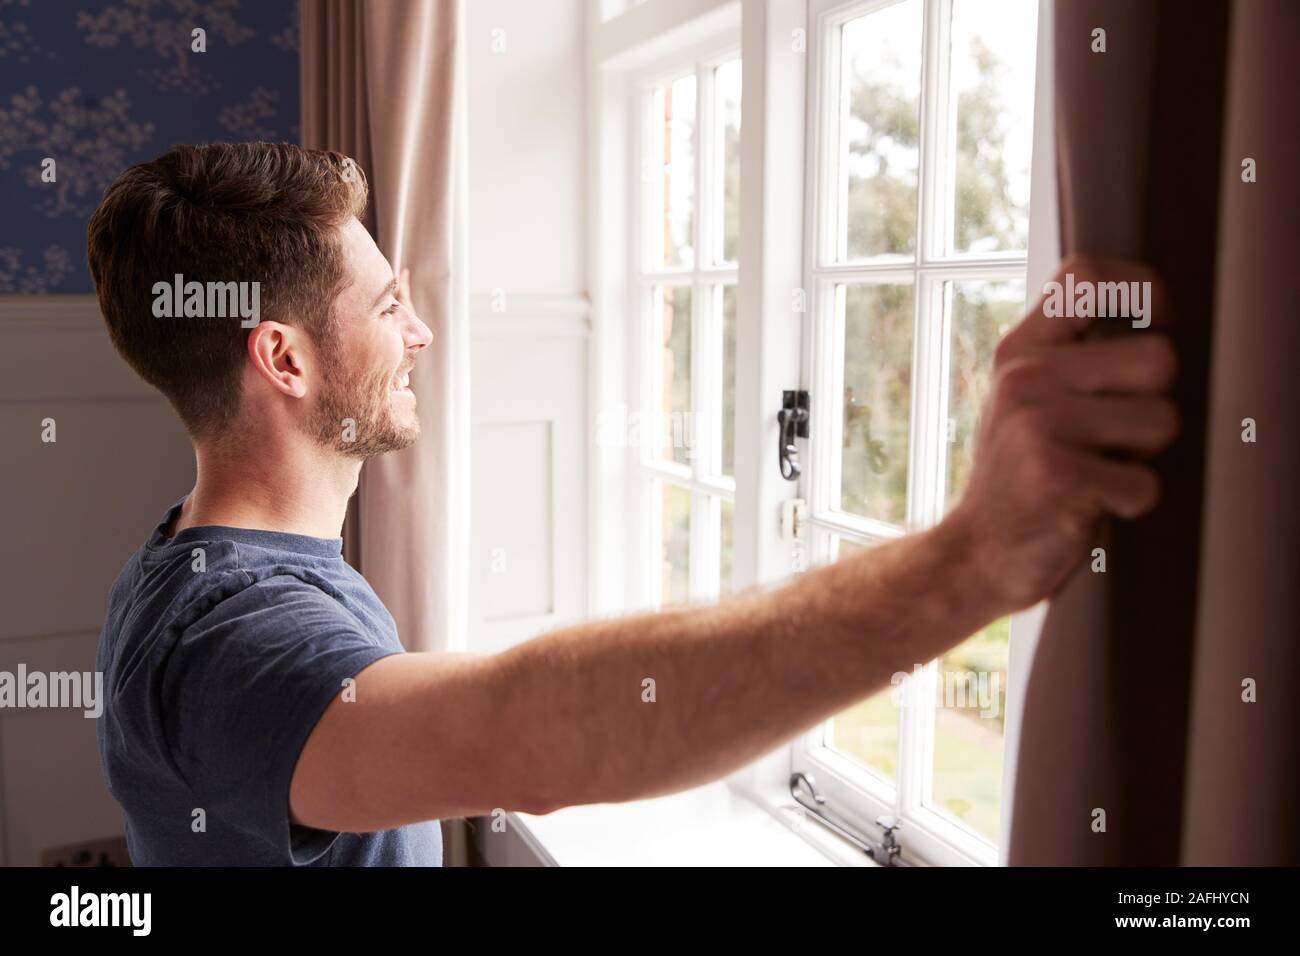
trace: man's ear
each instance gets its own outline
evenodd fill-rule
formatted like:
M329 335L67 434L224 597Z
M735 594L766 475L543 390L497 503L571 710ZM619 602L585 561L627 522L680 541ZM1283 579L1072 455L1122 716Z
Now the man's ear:
M247 351L253 373L283 394L301 398L307 394L306 377L310 355L302 330L274 321L261 321L248 332Z

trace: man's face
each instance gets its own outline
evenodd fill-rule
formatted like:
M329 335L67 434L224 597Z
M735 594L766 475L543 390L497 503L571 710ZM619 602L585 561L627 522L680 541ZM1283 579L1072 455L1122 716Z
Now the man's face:
M391 266L360 222L353 217L341 228L341 245L349 279L333 306L338 328L334 341L319 347L319 362L324 374L319 386L319 399L306 424L311 434L323 444L349 456L364 459L412 445L420 435L415 393L409 388L408 377L418 351L430 343L432 334L407 304L397 301L397 282Z

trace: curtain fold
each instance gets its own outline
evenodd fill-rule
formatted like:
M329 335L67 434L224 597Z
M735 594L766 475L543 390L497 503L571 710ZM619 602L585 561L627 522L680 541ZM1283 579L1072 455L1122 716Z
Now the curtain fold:
M413 447L367 461L344 526L345 556L363 574L392 613L404 644L413 651L463 648L467 615L469 358L468 309L464 272L465 192L465 101L462 0L305 0L300 4L302 141L305 146L334 149L351 156L365 170L371 189L366 225L395 269L410 268L413 305L434 336L412 371L412 386L418 397L423 436Z
M1295 343L1296 167L1294 106L1297 9L1283 2L1060 0L1054 10L1057 141L1062 251L1138 259L1153 265L1167 283L1181 373L1174 389L1183 433L1156 464L1162 487L1161 505L1137 522L1115 522L1100 533L1108 564L1104 575L1082 569L1051 604L1033 662L1025 698L1008 859L1011 864L1171 865L1183 862L1297 862L1295 807L1297 710L1289 684L1300 674L1297 657L1295 500L1296 460L1296 381L1277 369L1284 342ZM1271 424L1269 450L1240 441L1242 408L1253 408ZM1243 703L1241 680L1262 674L1273 668L1270 699ZM1248 154L1273 172L1269 181L1242 183L1240 162ZM1225 770L1245 763L1254 771L1229 781ZM1093 50L1096 28L1105 30L1105 53ZM1242 561L1269 565L1269 572L1255 575ZM1236 843L1241 827L1249 827L1257 839ZM1144 334L1121 325L1113 334Z
M1300 481L1300 377L1295 366L1300 359L1300 204L1300 117L1293 101L1299 82L1295 51L1300 37L1300 9L1285 0L1238 1L1232 11L1226 130L1220 208L1221 231L1208 466L1208 490L1202 555L1182 861L1189 865L1279 865L1300 863L1300 696L1295 692L1300 673L1300 511L1295 504ZM1243 184L1241 162L1250 157L1258 163L1258 182ZM1254 418L1260 431L1254 444L1242 443L1243 419ZM1242 701L1247 679L1257 682L1257 702Z

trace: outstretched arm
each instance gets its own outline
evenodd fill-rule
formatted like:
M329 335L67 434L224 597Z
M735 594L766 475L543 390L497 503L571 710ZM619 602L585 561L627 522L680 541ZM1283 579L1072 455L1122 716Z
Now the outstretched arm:
M678 790L724 775L886 685L894 673L935 658L991 621L1050 595L1082 564L1096 521L1105 514L1133 518L1153 506L1158 492L1153 471L1138 462L1169 443L1178 427L1173 406L1164 396L1175 372L1172 351L1162 336L1149 332L1087 341L1077 320L1046 317L1038 307L999 346L992 394L984 410L974 470L963 500L940 525L813 571L774 591L753 591L712 606L579 624L490 656L411 653L382 659L358 675L355 702L334 701L317 724L299 759L289 796L294 821L331 830L370 831L421 820L507 809L544 813L567 805L635 799ZM1062 267L1083 281L1155 280L1138 265L1076 260ZM643 701L643 680L655 680L655 702Z

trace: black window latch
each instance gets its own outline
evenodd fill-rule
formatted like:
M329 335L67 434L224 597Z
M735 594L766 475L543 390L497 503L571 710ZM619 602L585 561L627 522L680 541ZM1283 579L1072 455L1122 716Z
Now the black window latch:
M809 392L805 390L783 390L782 408L778 413L778 421L780 428L778 451L778 462L782 477L789 482L799 479L801 472L795 438L809 438L810 401Z

